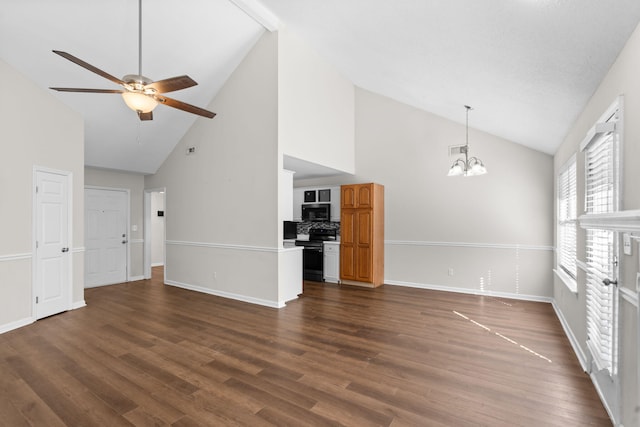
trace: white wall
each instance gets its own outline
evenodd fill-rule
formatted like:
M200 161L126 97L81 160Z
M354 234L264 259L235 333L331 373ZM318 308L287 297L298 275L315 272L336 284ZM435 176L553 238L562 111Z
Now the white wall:
M165 229L165 216L158 216L158 211L165 211L164 196L164 192L151 192L151 260L152 266L159 266L164 265L164 251Z
M33 167L37 166L71 172L73 180L71 189L73 226L72 231L72 273L73 287L72 302L74 306L84 305L84 280L83 276L84 260L84 205L83 201L84 171L83 123L81 116L61 103L49 92L34 85L9 65L0 59L0 115L1 119L0 132L0 188L2 211L0 225L0 307L0 333L32 321L32 254L33 232L32 227Z
M270 305L278 305L278 248L280 239L278 187L279 167L277 140L277 56L278 34L265 34L244 59L208 107L218 115L212 120L199 118L157 172L145 179L145 188L166 188L166 259L165 272L168 283L197 290ZM195 154L186 155L186 148L196 146Z
M278 68L278 136L280 149L283 154L349 173L354 173L354 85L294 34L284 28L279 31Z
M470 128L469 137L471 154L483 160L488 170L488 175L476 177L447 177L448 170L454 159L448 157L448 146L465 144L465 126L376 94L356 88L356 175L319 180L297 181L295 186L355 182L376 182L385 186L385 283L391 283L468 292L485 292L523 298L548 299L552 296L553 164L552 157L491 135ZM462 105L459 112L463 118L465 111Z
M127 189L130 191L130 222L131 226L128 233L130 260L130 264L128 270L129 280L138 280L143 277L143 251L144 247L143 232L143 205L144 175L140 174L89 167L85 167L85 185L110 188ZM138 230L133 231L134 225Z
M640 192L637 185L640 180L637 162L640 157L640 122L637 118L640 113L640 80L637 73L640 68L640 27L631 36L625 47L576 121L554 157L554 171L556 175L564 163L575 153L579 153L579 145L589 129L619 95L624 95L623 170L623 209L628 210L640 209ZM636 295L636 304L625 298L620 298L620 371L622 412L620 421L624 426L640 425L640 397L638 388L639 340L636 278L639 270L638 259L639 244L633 243L633 256L621 255L619 287L629 290L629 294ZM566 326L575 339L574 343L584 355L586 351L586 323L585 274L579 269L577 283L577 293L572 292L558 278L554 278L554 296L557 306L566 322ZM582 154L577 154L577 177L578 209L579 215L583 210L583 204L579 201L584 200L584 158ZM585 260L585 231L578 228L577 244L578 260Z

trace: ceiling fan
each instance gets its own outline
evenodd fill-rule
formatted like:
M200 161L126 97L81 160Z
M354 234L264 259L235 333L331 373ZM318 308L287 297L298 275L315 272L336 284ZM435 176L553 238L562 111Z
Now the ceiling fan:
M153 109L159 104L161 104L212 119L217 114L204 109L163 95L165 93L188 88L198 84L187 75L179 76L157 81L153 81L142 74L142 0L138 0L139 11L138 58L138 74L129 74L120 79L66 52L55 50L53 52L72 62L121 86L123 89L96 89L52 87L49 89L64 92L101 93L120 93L128 107L137 112L139 119L143 121L153 119Z

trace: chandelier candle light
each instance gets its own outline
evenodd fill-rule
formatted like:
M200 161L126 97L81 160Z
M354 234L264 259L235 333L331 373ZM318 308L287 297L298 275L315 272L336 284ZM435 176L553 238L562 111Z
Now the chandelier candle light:
M469 112L472 108L465 104L466 112L466 144L460 148L461 153L464 153L464 159L458 158L453 164L448 172L448 176L473 176L486 174L487 171L482 161L476 157L469 158L469 141L468 143L469 127L468 122Z

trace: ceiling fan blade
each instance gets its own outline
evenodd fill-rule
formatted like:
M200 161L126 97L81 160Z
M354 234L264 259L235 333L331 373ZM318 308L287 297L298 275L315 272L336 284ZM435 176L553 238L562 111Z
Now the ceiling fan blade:
M62 92L71 92L94 93L121 93L125 92L124 90L112 89L98 89L76 88L68 88L54 87L50 87L50 89Z
M138 111L138 115L140 120L143 121L153 120L153 115L152 111L150 111L146 113Z
M150 88L155 89L159 93L163 93L170 92L183 89L197 85L197 83L187 75L182 75L184 76L179 76L161 80L145 85L145 88Z
M204 117L211 118L215 117L216 113L212 112L196 106L180 101L170 98L162 96L155 96L155 99L159 102L168 106L185 111L191 113L199 115Z
M66 52L61 51L53 50L53 52L72 62L76 63L84 68L97 74L117 84L124 86L125 82L106 72L101 70L94 66Z

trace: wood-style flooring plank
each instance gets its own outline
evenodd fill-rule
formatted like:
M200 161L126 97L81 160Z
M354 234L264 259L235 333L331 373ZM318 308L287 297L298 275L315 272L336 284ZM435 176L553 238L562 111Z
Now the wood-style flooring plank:
M303 296L278 310L162 285L162 268L153 268L153 279L84 290L87 307L40 320L29 326L0 335L0 425L89 426L93 425L252 426L523 426L612 425L588 376L582 371L550 304L387 286L373 289L305 282Z

